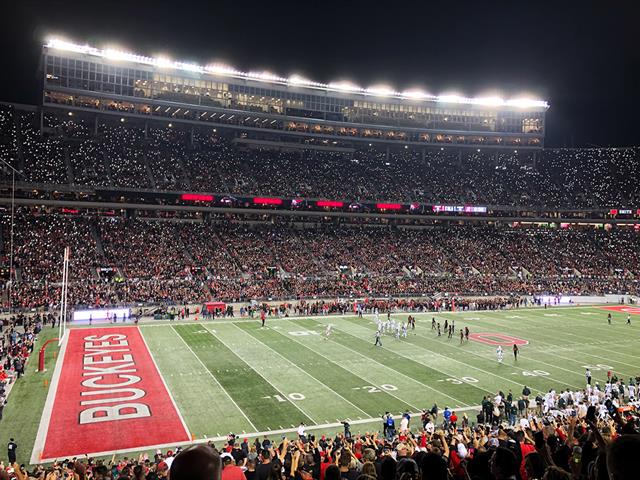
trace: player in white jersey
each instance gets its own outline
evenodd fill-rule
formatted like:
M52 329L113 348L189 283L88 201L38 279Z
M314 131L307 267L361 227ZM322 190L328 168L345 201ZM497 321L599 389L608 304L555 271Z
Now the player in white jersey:
M498 362L501 363L503 362L504 354L501 344L500 346L499 344L496 350L496 354Z
M628 387L628 391L629 401L635 401L636 391L636 386L633 384L629 384Z
M407 326L404 322L402 325L402 336L403 338L407 338Z
M374 308L374 313L376 321L377 322L381 321L380 320L378 307Z
M401 326L398 321L395 326L395 335L396 339L399 339L400 337L401 330Z
M325 340L329 339L330 336L332 332L332 326L327 324L324 336Z

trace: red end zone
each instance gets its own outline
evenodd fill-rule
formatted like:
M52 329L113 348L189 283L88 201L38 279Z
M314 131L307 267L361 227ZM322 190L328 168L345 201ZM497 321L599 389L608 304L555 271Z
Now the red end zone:
M186 441L190 440L190 435L164 383L138 328L134 327L113 328L73 329L69 331L59 378L54 378L51 388L56 390L52 405L49 398L46 405L52 410L43 414L34 454L41 461L119 450L135 449L156 445Z
M600 309L613 311L632 314L640 315L640 307L639 307L619 305L617 306L605 306L599 307Z

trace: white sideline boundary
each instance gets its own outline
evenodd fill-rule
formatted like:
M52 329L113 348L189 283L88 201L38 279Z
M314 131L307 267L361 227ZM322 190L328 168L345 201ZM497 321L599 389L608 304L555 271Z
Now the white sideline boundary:
M182 424L185 432L190 440L192 437L191 432L190 432L181 412L170 390L167 385L164 377L161 372L151 351L142 332L138 326L136 328L151 359L157 374L160 378L165 389L171 401L174 408L177 413Z
M483 369L472 364L468 364L451 356L440 353L434 350L430 350L420 345L414 345L419 349L445 359L464 365L471 369L479 371L512 384L520 386L523 384L514 380L491 372ZM485 356L471 351L465 350L464 353L478 357L485 360L489 360ZM416 333L416 336L432 341L434 340L421 333ZM558 382L558 384L562 384L570 386L574 388L580 388L579 386L564 382ZM411 359L410 357L400 351L396 352L392 350L395 353L406 358ZM551 365L541 361L537 362L552 366ZM545 377L556 380L558 380L551 376ZM359 338L364 339L358 335L353 335ZM563 368L554 366L552 367L561 369ZM484 391L491 393L487 390ZM576 373L572 371L570 373Z
M188 446L188 445L203 444L210 442L219 442L227 440L227 435L224 436L200 438L192 441L149 445L144 447L116 450L97 452L77 452L68 455L69 458L74 457L82 457L86 453L93 457L124 454L149 450L163 449ZM282 429L248 433L244 433L240 436L248 438L279 435L293 433L297 433L297 428ZM336 422L334 423L320 424L306 427L306 432L325 429L342 427L342 423ZM370 418L355 420L349 422L351 426L383 421L381 417L379 418ZM475 410L480 411L481 405L477 405L453 410L457 412L461 412ZM40 464L53 462L59 459L48 458L39 460L31 464ZM421 412L408 412L413 418L420 417ZM403 415L393 415L394 420L400 419Z
M65 335L57 358L42 414L32 452L30 462L32 465L42 463L40 457L43 451L48 431L51 416L62 368L66 354L66 350L71 332L67 331Z

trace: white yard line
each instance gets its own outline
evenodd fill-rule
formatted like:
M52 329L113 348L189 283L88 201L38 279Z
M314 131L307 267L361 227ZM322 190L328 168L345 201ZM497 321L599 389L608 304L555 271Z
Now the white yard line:
M414 346L420 349L442 358L456 362L466 366L467 367L484 373L517 385L522 387L522 383L513 380L482 369L470 363L466 363L449 356L441 354L426 348L420 345L412 344ZM489 360L482 355L466 350L463 352L465 353L476 356L485 360ZM399 351L389 350L406 358L418 361L408 356L403 354ZM428 340L432 341L434 340L421 334L417 333L415 335ZM563 384L577 388L581 388L566 382L562 382ZM358 338L363 339L362 337L355 335ZM370 328L364 325L363 325L364 328ZM550 376L546 378L554 378ZM552 365L554 368L558 368Z
M184 429L187 436L190 440L192 438L191 434L179 408L170 390L167 385L163 375L162 374L150 349L142 332L138 326L137 328L138 332L145 346L152 361L158 376L161 380L164 387L179 417ZM165 412L162 413L164 416Z
M469 406L464 402L421 382L402 373L388 366L384 365L370 357L363 355L356 351L350 350L350 352L354 353L366 359L367 360L377 364L408 379L413 382L423 386L435 392L447 397L461 405ZM421 409L390 392L392 391L385 390L386 393L396 398L406 404L407 404L419 411ZM330 362L344 369L343 367L320 352L312 350L315 353L321 356ZM287 336L280 334L292 340L310 350L310 347L299 341L292 336ZM354 373L350 372L354 375L366 381L363 377ZM347 348L339 344L343 348ZM369 383L375 383L374 381Z
M384 346L382 348L394 354L396 354L429 368L445 376L451 375L429 365L428 365L414 358L400 354L394 350ZM460 402L460 401L438 390L423 383L416 379L411 379L438 393L445 395L455 401ZM467 385L471 386L481 391L492 394L494 393L475 384L469 383ZM336 326L336 329L355 337L360 340L366 341L364 338L344 330ZM350 350L368 360L372 360L376 363L381 364L380 363L371 358L356 351ZM408 378L412 378L396 370L388 366L386 367ZM346 347L331 339L330 340L346 349ZM469 404L461 402L464 406Z
M268 383L284 398L302 413L310 419L314 423L317 425L318 423L311 415L306 412L285 394L263 375L258 371L253 368L250 364L239 355L235 354L234 349L228 346L219 336L215 335L212 331L205 327L205 328L215 339L219 341L228 349L238 358L261 377Z
M233 404L244 417L255 431L258 428L253 424L249 418L245 413L239 406L232 397L220 383L210 370L207 367L184 339L175 329L172 325L172 329L176 335L184 344L187 348L194 356L219 387L223 391Z
M281 358L286 362L290 364L312 379L323 387L354 407L366 416L368 413L361 409L332 388L325 384L309 373L304 370L296 364L289 360L278 352L263 342L234 324L235 329L236 328L245 334L250 336L254 340L261 344L268 349Z
M599 347L591 343L593 338L564 331L560 331L564 335L569 335L578 338L584 339L586 341L575 344L575 349L578 350L578 347L594 347L604 350L608 350L604 347ZM578 352L583 355L587 355L607 362L611 361L611 359L590 353L584 352ZM492 325L499 325L501 320L498 318L492 318L490 319L483 319L482 321ZM639 366L630 364L620 361L615 361L617 363L634 368L640 368ZM543 328L549 326L536 322L537 318L529 319L528 320ZM616 355L620 355L631 356L633 359L638 357L631 355L615 350ZM509 326L518 332L527 330L521 327L515 327L511 325ZM536 333L536 335L556 339L556 337L542 333ZM562 349L563 345L554 343L547 343L551 345ZM537 359L532 359L532 360L551 366L553 366ZM570 371L557 365L555 368ZM582 376L582 373L572 372L578 375ZM590 328L594 328L596 326L586 325ZM553 351L547 353L553 355ZM614 338L611 342L616 342ZM573 321L576 319L572 319L569 321ZM607 333L611 333L609 330Z

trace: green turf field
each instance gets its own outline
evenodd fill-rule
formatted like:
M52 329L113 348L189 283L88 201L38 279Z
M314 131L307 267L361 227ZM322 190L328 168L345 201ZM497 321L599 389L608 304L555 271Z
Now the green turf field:
M238 434L293 429L303 420L311 430L333 431L339 429L338 422L350 418L353 432L381 428L380 415L388 410L396 414L437 406L470 410L470 418L475 419L475 408L485 395L511 389L517 396L526 383L534 392L557 388L583 388L585 367L590 367L595 381L605 382L607 369L611 369L626 380L640 374L638 343L640 339L640 316L632 315L633 326L625 325L627 313L613 312L613 325L607 325L607 311L596 307L529 309L494 312L459 312L434 315L440 322L455 319L456 333L452 339L437 336L431 329L431 314L418 314L416 331L409 330L408 338L398 340L390 335L383 336L383 347L374 347L374 317L319 317L299 319L267 319L267 328L261 329L259 320L219 320L208 322L170 322L140 325L141 330L171 393L190 431L197 439L221 437L232 431ZM25 378L17 384L5 409L5 419L0 422L1 442L11 434L18 440L20 460L28 461L47 391L44 382L52 372L35 373L36 361L31 361ZM498 364L494 346L472 341L460 345L458 330L467 326L474 333L505 334L529 341L521 347L518 362L514 361L510 346L506 346L504 364ZM333 333L327 341L322 335L327 324L333 325ZM50 349L48 363L52 370L55 349ZM45 330L40 342L58 332ZM409 314L394 314L403 322Z

